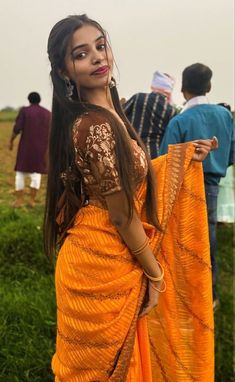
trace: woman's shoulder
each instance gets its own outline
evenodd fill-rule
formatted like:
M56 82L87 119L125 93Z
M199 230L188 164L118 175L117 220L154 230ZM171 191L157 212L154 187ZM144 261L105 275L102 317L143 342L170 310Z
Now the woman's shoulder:
M80 143L80 145L84 146L85 142L90 136L95 137L96 135L100 139L107 137L107 135L112 134L111 126L108 119L102 111L98 110L93 110L83 113L80 117L76 118L73 124L73 135L74 143L76 144Z
M73 124L73 130L88 131L89 131L90 127L105 124L110 124L109 120L105 114L102 110L93 110L85 112L82 115L76 118Z

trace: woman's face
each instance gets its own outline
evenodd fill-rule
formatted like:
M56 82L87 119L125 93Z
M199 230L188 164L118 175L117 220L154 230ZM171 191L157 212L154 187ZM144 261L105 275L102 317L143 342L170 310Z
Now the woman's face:
M65 75L70 79L74 81L81 92L86 89L93 89L107 86L111 79L113 64L113 58L111 50L105 38L99 30L94 26L88 24L75 31L68 46L65 59L65 64L66 68Z

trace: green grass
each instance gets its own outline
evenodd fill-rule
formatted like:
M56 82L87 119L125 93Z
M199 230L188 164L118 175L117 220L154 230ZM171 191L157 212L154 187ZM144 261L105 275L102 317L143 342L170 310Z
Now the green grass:
M13 272L25 276L18 281L15 277L2 280L0 292L1 305L0 306L0 314L1 318L0 325L1 341L0 362L1 366L0 375L0 381L39 382L43 381L48 382L53 380L50 370L50 362L51 356L54 350L55 332L55 315L53 289L53 280L52 276L44 275L28 269L23 264L13 267Z
M49 382L53 381L50 364L55 347L56 317L54 282L54 272L53 267L45 257L42 246L42 225L46 177L44 177L43 186L37 198L37 206L33 209L29 209L26 203L25 207L16 211L10 206L14 199L14 165L17 142L13 152L8 151L7 145L13 124L9 123L0 123L0 261L0 382ZM233 364L233 264L233 253L232 246L233 233L231 225L218 226L219 247L218 252L218 262L220 270L218 284L218 292L221 305L215 315L216 341L216 382L230 382L234 381ZM26 202L28 196L26 191Z
M20 210L15 212L11 207L0 207L1 220L0 233L1 240L0 255L0 266L1 270L0 283L0 381L39 382L43 381L48 382L53 380L50 368L50 362L54 349L56 324L53 265L47 259L43 253L42 242L42 207L38 207L37 210L29 211Z
M0 122L5 122L14 121L17 115L18 111L0 111Z
M43 254L42 227L46 176L43 180L43 186L37 197L37 204L35 208L31 209L27 207L28 189L26 191L24 208L15 210L10 206L14 200L14 164L16 155L17 139L13 152L9 151L7 146L12 128L12 123L0 123L0 251L0 375L0 382L50 382L54 380L52 375L50 363L55 349L56 317L54 282L54 267Z
M215 314L215 324L216 334L215 338L216 348L216 382L230 382L234 381L234 375L235 371L234 364L234 355L233 351L234 345L233 311L234 303L234 262L233 239L233 231L231 225L225 225L223 226L219 226L217 231L218 237L218 255L217 257L219 269L218 284L218 292L220 304L219 308Z

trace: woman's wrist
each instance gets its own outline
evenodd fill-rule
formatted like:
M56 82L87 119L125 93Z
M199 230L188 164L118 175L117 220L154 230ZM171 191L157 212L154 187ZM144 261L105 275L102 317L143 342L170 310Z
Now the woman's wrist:
M156 276L157 277L148 274L145 270L143 271L145 275L148 279L150 287L160 293L164 292L166 289L166 284L164 278L164 270L162 266L158 260L157 262L158 268L160 272L160 275Z
M149 245L149 238L145 235L142 240L141 238L140 244L137 244L134 248L134 250L132 246L129 246L130 250L132 253L136 258L142 267L145 274L147 278L154 282L156 282L162 280L164 276L164 271L161 265L156 259Z
M164 270L161 265L157 260L156 262L157 268L158 268L156 273L152 274L151 274L144 269L143 271L145 275L150 281L154 282L158 282L162 280L163 280L164 276Z
M156 282L154 282L150 280L149 279L149 283L150 287L153 287L151 288L159 292L160 293L165 292L166 288L166 283L164 279L163 280Z

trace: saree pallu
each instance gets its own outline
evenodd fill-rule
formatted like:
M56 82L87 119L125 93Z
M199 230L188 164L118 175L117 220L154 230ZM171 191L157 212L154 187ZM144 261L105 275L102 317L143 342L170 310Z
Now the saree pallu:
M146 317L138 320L138 315L144 300L147 286L147 281L137 261L132 255L111 222L107 210L91 205L84 207L78 212L74 226L69 233L58 255L56 271L57 319L57 342L52 364L56 382L186 382L190 381L207 382L214 382L214 348L211 271L206 210L201 163L191 162L194 149L191 144L171 145L168 154L152 161L157 183L157 209L160 222L163 228L161 233L146 221L144 205L146 190L146 183L140 185L135 196L135 204L154 253L164 268L167 290L160 297L158 306Z

